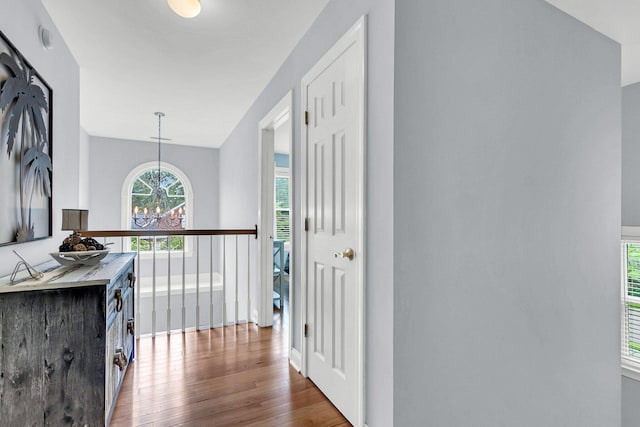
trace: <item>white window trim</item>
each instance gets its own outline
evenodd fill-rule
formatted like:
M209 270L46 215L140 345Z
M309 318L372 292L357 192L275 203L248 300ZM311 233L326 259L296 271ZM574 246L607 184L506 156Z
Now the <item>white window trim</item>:
M640 382L640 364L628 359L623 357L622 360L622 375L629 378L633 379Z
M622 240L636 241L640 242L640 226L623 226L622 229Z
M624 262L626 258L625 250L628 243L636 243L640 244L640 226L623 226L621 234L622 245L621 250L621 258ZM628 358L621 355L621 372L623 376L639 381L640 381L640 362L633 359ZM624 312L623 308L625 299L626 285L626 266L623 261L621 268L621 345L622 343L622 331L624 319Z
M144 163L131 170L125 179L122 186L121 199L121 230L129 230L133 207L131 204L131 193L136 178L144 172L151 170L157 170L158 166L158 161ZM175 175L183 184L185 192L185 208L186 212L185 219L186 222L185 229L192 227L193 221L193 211L194 207L193 192L192 186L190 180L184 172L172 164L164 162L160 162L161 170L165 170ZM186 243L191 239L185 239L185 256L192 256L193 252L192 247ZM140 258L153 258L153 251L140 251ZM168 258L168 251L155 251L156 258ZM125 238L123 244L124 248L131 248L131 238ZM182 250L172 250L171 254L182 253Z

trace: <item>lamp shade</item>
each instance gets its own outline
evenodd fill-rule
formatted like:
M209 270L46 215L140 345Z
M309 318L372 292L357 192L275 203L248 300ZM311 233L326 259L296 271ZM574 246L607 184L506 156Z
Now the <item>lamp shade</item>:
M71 231L88 230L88 216L89 212L88 210L72 209L62 209L62 226L61 230L66 231Z
M200 13L201 9L200 0L167 0L168 4L175 13L182 17L187 18L192 18L196 16Z

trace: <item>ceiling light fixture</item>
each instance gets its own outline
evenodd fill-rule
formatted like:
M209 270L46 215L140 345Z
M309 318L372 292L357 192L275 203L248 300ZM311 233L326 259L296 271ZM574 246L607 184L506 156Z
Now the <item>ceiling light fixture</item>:
M165 115L162 111L153 113L158 117L158 134L157 138L158 144L158 158L157 169L154 174L153 181L153 185L148 202L155 205L155 215L149 212L149 208L145 206L141 213L138 206L134 206L132 218L132 228L167 229L183 228L183 223L185 215L185 211L181 206L176 213L173 208L168 212L162 212L161 205L168 199L168 192L162 182L163 179L161 165L161 145L162 141L169 141L171 139L161 138L161 120ZM156 140L156 137L151 138Z
M168 4L173 11L180 16L186 18L191 18L195 17L200 13L201 7L200 0L167 0Z

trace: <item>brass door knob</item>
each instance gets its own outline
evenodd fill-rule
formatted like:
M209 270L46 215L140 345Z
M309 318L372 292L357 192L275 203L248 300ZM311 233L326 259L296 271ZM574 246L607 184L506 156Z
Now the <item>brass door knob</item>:
M334 253L334 257L337 258L346 258L349 260L353 260L355 254L353 250L354 249L348 248L341 252L342 253L338 252Z

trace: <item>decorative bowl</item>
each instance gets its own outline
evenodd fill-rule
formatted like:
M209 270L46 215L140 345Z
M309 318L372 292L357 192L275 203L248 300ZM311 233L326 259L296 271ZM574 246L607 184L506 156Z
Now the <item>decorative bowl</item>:
M105 250L78 251L66 252L54 252L50 254L57 262L64 266L75 265L96 265L108 254L109 250L105 248Z

